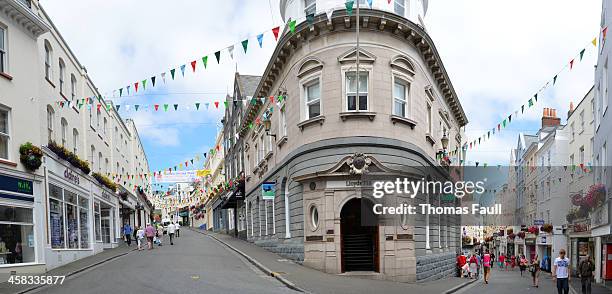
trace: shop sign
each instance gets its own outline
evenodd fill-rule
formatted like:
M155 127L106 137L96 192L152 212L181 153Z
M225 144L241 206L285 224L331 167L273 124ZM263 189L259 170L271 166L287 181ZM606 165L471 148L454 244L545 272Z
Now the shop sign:
M545 221L544 223L544 220L538 219L536 220L534 220L534 225L536 226L540 226L544 225Z
M102 193L102 198L108 201L111 201L111 196L107 193Z
M586 232L590 231L590 224L588 223L575 223L577 224L573 224L572 228L572 232L577 233L582 232Z
M536 241L536 238L526 238L525 241L525 245L535 245Z
M77 185L80 183L78 174L74 173L69 169L67 167L64 173L64 178L70 182Z
M265 200L274 200L275 196L275 182L265 182L263 183L262 184L262 199Z
M368 187L372 187L372 181L358 180L348 180L344 181L327 181L327 188L349 188Z
M591 214L591 227L593 228L608 224L609 220L608 219L608 208L609 204L608 203L604 203Z
M31 195L33 195L33 183L32 181L16 178L3 175L0 175L0 190Z

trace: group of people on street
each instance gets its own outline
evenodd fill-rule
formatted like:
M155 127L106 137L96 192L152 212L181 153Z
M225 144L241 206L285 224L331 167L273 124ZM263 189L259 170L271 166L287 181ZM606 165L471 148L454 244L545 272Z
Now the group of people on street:
M469 256L458 253L456 261L457 269L457 273L460 278L467 277L473 279L478 277L481 266L484 274L484 283L488 284L490 280L491 269L495 263L495 255L491 253L487 249L479 254L475 252L467 255ZM560 249L558 257L553 261L551 274L553 280L556 282L557 294L568 294L571 272L570 260L566 255L566 250ZM594 275L595 265L588 254L578 265L577 274L581 281L581 293L586 294L591 294L591 285ZM541 262L536 254L530 261L523 255L519 255L518 261L521 277L523 276L523 272L527 270L531 275L533 288L539 288L539 278L541 271ZM514 255L509 257L502 253L497 260L499 268L507 271L509 266L512 271L516 264L517 259Z
M124 224L122 231L123 238L128 246L131 246L132 237L137 241L137 246L138 250L144 250L144 241L146 240L148 250L153 249L155 244L159 246L163 246L162 240L164 235L167 233L169 237L170 245L174 245L175 237L180 237L180 224L177 222L171 222L167 227L165 232L162 224L148 223L144 228L141 226L137 226L135 231L129 223Z

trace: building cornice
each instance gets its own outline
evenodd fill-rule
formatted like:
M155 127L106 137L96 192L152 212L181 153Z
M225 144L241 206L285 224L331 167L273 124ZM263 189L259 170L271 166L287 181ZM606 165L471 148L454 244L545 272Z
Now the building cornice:
M404 39L414 45L421 55L425 65L429 70L437 85L442 97L449 107L454 117L461 127L469 123L467 118L433 41L424 29L409 20L389 12L371 9L361 11L360 15L361 31L385 33ZM295 31L291 33L285 28L280 38L254 94L255 97L266 97L271 95L273 83L278 79L291 56L301 45L305 41L329 33L355 31L356 15L349 16L346 10L335 10L331 19L327 18L326 14L318 14L311 23L305 21L296 25ZM264 104L257 98L253 103L249 103L245 113L245 117L240 128L240 135L244 136L248 129L247 127L255 118L260 108ZM278 94L283 95L281 90Z
M38 37L42 34L50 31L50 27L41 19L33 13L31 9L26 6L23 2L16 0L0 0L0 11L4 12L8 16L32 34L34 38Z

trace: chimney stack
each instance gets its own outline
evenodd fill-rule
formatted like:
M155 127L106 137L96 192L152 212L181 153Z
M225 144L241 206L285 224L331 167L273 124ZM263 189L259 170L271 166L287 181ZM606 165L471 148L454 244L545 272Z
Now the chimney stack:
M559 126L560 124L560 118L557 117L556 113L556 109L548 108L544 108L542 119L542 128L549 127Z

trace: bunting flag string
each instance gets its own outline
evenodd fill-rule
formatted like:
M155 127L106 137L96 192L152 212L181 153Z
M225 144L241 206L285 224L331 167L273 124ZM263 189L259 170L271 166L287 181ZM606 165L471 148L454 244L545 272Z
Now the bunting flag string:
M582 61L585 53L588 48L596 48L597 44L597 37L596 37L591 41L573 57L571 58L569 62L565 64L563 68L553 76L552 81L547 81L534 95L527 100L525 104L521 105L520 108L520 114L524 114L526 108L529 109L533 107L538 101L538 94L542 94L544 90L550 87L552 82L552 86L555 86L558 81L559 75L569 67L569 71L573 70L574 65L575 67L576 57L580 61ZM486 140L490 139L491 135L496 135L496 128L498 134L512 122L512 113L515 113L514 118L516 122L519 110L515 110L508 115L503 117L503 119L494 127L484 133L475 139L468 140L462 144L462 150L465 151L473 149L477 146L483 144ZM607 26L600 31L603 36L602 40L605 40L605 33L607 30Z

